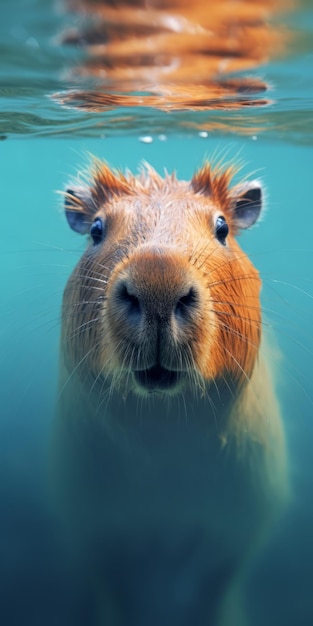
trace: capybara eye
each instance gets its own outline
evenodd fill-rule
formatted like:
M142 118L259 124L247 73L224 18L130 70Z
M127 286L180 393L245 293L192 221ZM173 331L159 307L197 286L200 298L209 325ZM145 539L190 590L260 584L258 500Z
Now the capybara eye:
M100 243L103 239L104 233L104 224L102 219L98 217L97 217L91 226L90 230L90 234L92 238L95 245Z
M215 232L216 237L221 244L225 245L226 243L226 238L229 232L229 228L227 223L224 217L223 216L219 216L216 221Z

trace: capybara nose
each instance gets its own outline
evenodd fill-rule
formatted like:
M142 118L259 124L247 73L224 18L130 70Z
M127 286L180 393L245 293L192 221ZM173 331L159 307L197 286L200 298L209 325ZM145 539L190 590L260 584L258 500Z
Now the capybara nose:
M179 323L190 322L197 307L198 299L197 289L193 286L182 286L178 293L169 290L165 291L142 288L138 285L134 284L131 280L121 279L116 285L114 291L114 300L115 307L119 309L119 316L123 316L126 322L139 324L145 321L150 324L152 321L161 322L169 322L174 319Z
M164 326L168 327L182 328L191 323L199 307L199 293L184 263L179 256L163 253L150 252L137 253L116 279L110 295L110 307L117 319L125 325L129 332L129 327L148 331L153 328L159 327L161 331Z
M188 364L191 357L188 347L192 342L200 320L201 298L200 290L189 266L189 260L178 252L156 249L147 246L136 251L115 275L108 289L108 299L106 305L110 333L116 343L117 351L125 366L130 364L137 377L136 382L142 387L149 390L174 387L179 382L175 372L188 369Z

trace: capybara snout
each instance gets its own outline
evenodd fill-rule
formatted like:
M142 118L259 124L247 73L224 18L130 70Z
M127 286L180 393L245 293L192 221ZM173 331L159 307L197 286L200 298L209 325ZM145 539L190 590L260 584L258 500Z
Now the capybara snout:
M107 294L107 315L112 334L116 337L117 350L124 355L124 364L129 366L134 373L134 379L141 389L151 390L177 388L183 377L183 373L191 367L191 358L190 347L201 319L201 302L200 291L183 255L172 250L150 247L146 245L136 251L119 272L112 277Z
M133 257L120 279L116 281L112 289L112 306L116 307L116 311L121 308L126 319L134 316L136 324L142 325L163 324L187 325L192 319L197 309L199 297L197 285L186 267L185 259L178 254L169 253L165 250L144 248Z

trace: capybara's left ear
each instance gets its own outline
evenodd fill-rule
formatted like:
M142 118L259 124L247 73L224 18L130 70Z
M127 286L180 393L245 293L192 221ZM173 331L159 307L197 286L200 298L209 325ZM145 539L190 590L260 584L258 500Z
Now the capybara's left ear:
M232 221L235 227L239 229L246 229L253 225L259 218L262 208L262 189L259 181L252 181L250 182L243 183L235 187L232 191L233 196L232 213Z
M65 195L64 205L66 217L70 227L75 231L81 234L86 234L90 227L90 202L92 201L91 194L90 196L84 187L72 187L66 190Z

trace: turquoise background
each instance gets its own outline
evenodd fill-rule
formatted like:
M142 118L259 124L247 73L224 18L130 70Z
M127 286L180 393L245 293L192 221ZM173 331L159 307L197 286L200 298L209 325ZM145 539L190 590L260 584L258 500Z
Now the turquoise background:
M4 574L0 582L6 619L3 626L41 624L74 625L75 592L71 588L65 565L60 557L53 523L46 501L46 470L57 377L60 305L65 282L85 246L83 238L69 230L62 211L62 199L55 192L63 189L67 180L88 164L87 152L106 159L114 167L137 169L143 159L149 161L158 171L175 169L180 178L190 178L194 170L217 149L228 158L240 158L247 164L244 171L262 179L266 187L267 209L261 224L241 237L241 243L259 269L264 282L263 303L267 320L275 330L283 356L280 366L279 385L289 444L292 487L291 503L268 546L261 555L259 567L249 587L248 599L253 616L253 626L308 626L313 623L313 481L312 461L313 439L313 408L312 267L313 263L312 148L248 138L234 141L195 137L172 137L165 142L155 141L148 145L127 137L100 140L54 139L2 141L0 146L1 198L0 256L1 288L0 330L1 344L0 487L0 517L3 527L0 537L0 559Z

